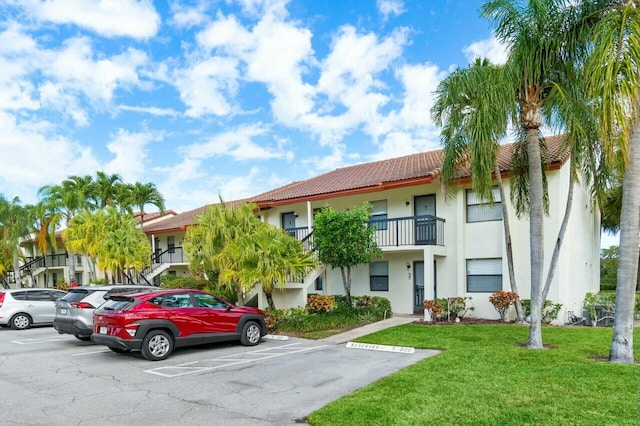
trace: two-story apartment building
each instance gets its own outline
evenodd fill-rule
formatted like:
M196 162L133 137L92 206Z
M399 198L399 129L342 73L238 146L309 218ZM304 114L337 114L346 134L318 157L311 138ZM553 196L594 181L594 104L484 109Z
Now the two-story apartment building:
M461 170L458 180L444 192L440 175L443 153L437 150L397 158L345 167L302 181L292 183L247 199L258 205L261 221L283 228L311 248L314 214L328 204L335 210L343 210L369 202L373 208L371 225L384 256L369 265L362 265L352 269L352 295L378 295L390 299L394 313L422 313L423 300L453 296L470 297L475 310L472 315L485 318L499 317L487 299L494 291L510 289L505 248L501 203L508 203L516 277L522 298L529 298L530 279L529 234L529 217L517 218L510 201L501 199L496 187L493 204L479 198L472 189L468 170ZM577 185L574 191L573 206L555 275L548 298L564 305L558 320L565 321L567 311L580 312L585 293L599 291L600 214L591 201L588 187ZM162 274L189 275L188 264L181 247L187 228L193 225L195 216L205 210L204 206L181 214L172 213L161 218L145 220L143 230L149 237L153 251L151 267L144 271L142 279L157 283ZM545 219L545 275L549 264L563 216L569 187L569 161L559 137L548 138L545 162L548 186L549 214ZM273 293L277 308L303 306L309 293L343 294L341 272L323 265L300 282L288 282L283 291ZM499 164L507 198L510 193L510 174L513 145L502 145L499 154ZM48 287L58 276L69 281L66 259L62 260L64 249L59 247L53 256L64 264L59 271L52 269L55 261L52 257L47 278L37 278L42 271L34 275L38 285L45 279ZM268 305L258 286L245 300L264 309ZM76 281L86 283L86 271L80 258ZM40 266L37 255L25 267Z
M71 277L69 255L62 238L62 231L56 231L55 244L49 244L48 253L42 253L37 249L34 235L25 239L21 244L21 248L24 259L20 266L20 270L16 277L21 281L14 284L30 287L53 287L59 282L69 283L74 282L80 285L89 284L92 279L104 279L104 272L95 267L92 261L85 256L74 254L74 263L75 275ZM177 213L171 209L162 213L144 214L144 228L151 227L162 221L175 217ZM139 213L133 216L139 223L143 220Z
M487 299L494 291L510 289L500 202L508 202L516 276L522 298L529 298L530 283L529 230L528 217L517 218L509 200L501 200L497 186L494 191L494 205L479 198L472 189L468 170L461 170L459 179L445 194L439 175L443 153L439 150L337 169L307 180L290 184L251 198L260 208L260 213L264 221L289 230L291 234L302 240L313 232L313 214L327 204L337 211L368 202L373 206L372 221L383 257L368 265L358 266L352 273L352 295L382 295L390 300L394 312L408 314L423 311L423 300L453 296L470 297L475 308L474 316L488 318L499 317ZM574 191L573 207L554 279L548 298L564 305L559 320L563 322L568 311L581 312L584 294L599 290L600 215L590 198L588 189L578 184ZM564 213L569 185L568 155L563 149L560 138L548 138L546 164L550 213L545 219L545 274L548 267ZM276 300L276 307L304 305L308 293L342 294L343 288L340 271L324 267L299 286L288 285L289 289ZM507 198L511 192L509 176L513 145L500 146L499 164Z

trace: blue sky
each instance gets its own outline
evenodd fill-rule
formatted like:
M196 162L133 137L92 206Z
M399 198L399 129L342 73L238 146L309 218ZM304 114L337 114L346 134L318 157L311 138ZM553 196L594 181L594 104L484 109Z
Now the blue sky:
M0 0L0 153L0 193L32 204L41 185L58 183L70 175L94 175L97 170L120 174L126 182L154 182L166 199L168 207L180 212L217 201L219 193L226 200L246 197L343 166L439 148L438 132L430 120L429 111L437 84L455 66L465 66L474 55L487 55L500 62L505 50L491 38L490 23L478 17L480 1L336 0L105 1L93 0Z
M218 201L218 194L226 200L242 198L344 166L440 148L438 132L429 114L437 84L455 67L467 65L475 56L485 56L498 63L505 61L505 48L492 37L490 22L479 18L480 0L224 0L213 1L89 0L0 0L0 192L8 197L19 196L23 203L35 203L40 186L58 183L70 175L95 175L96 170L119 174L127 182L154 182L165 197L168 208L180 212Z

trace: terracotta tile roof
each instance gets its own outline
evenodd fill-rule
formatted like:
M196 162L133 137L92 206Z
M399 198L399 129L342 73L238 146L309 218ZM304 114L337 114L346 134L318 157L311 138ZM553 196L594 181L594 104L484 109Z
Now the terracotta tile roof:
M144 217L144 222L151 221L155 220L164 216L169 216L173 215L174 217L177 213L175 211L171 210L167 210L163 213L159 212L145 212ZM137 212L133 214L134 219L139 223L141 222L141 218L142 216L140 212Z
M438 178L443 159L443 149L385 160L357 165L337 169L304 181L295 182L248 199L263 208L294 201L321 199L362 192L370 192L397 187L428 183L432 182ZM550 165L554 163L562 164L568 157L568 153L562 142L562 138L558 136L546 138L547 149L543 151L543 158L546 164ZM515 144L500 145L498 157L498 163L501 171L508 172L511 167L511 159L515 148ZM470 167L462 167L458 177L464 180L470 176Z
M144 225L143 229L146 234L168 232L172 232L178 230L186 230L186 228L194 223L194 217L197 215L202 214L209 205L205 205L189 211L184 212L158 222L147 225ZM233 206L247 201L249 200L244 199L225 202L226 206Z
M429 183L435 181L439 176L443 158L443 150L435 150L391 159L345 167L302 181L294 182L247 199L226 202L228 206L248 202L253 202L263 209L276 205L306 200L321 199L363 192L371 192L398 187ZM194 216L203 213L207 206L203 206L143 227L146 234L184 230L193 223ZM543 160L548 166L563 164L568 158L568 152L562 143L562 137L546 137L547 150L543 150ZM502 172L507 174L511 167L511 160L516 144L500 145L498 163ZM459 177L463 181L468 180L470 173L469 167L461 167Z
M187 226L192 224L194 216L203 212L207 206L206 205L186 212L184 212L158 222L152 223L148 225L144 224L143 229L146 234L162 231L185 229Z

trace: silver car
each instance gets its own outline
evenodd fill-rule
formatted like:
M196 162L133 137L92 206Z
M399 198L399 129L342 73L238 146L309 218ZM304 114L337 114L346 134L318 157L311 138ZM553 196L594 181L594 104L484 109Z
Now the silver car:
M68 294L60 290L41 288L20 288L18 289L6 289L0 290L0 326L10 326L14 329L27 329L33 324L51 324L54 319L56 311L55 301Z
M150 290L158 290L158 287L143 285L136 285L120 284L118 285L99 285L81 286L70 288L67 294L57 303L53 325L59 334L70 334L81 340L87 341L91 340L91 335L93 331L93 315L94 311L114 294L149 291Z

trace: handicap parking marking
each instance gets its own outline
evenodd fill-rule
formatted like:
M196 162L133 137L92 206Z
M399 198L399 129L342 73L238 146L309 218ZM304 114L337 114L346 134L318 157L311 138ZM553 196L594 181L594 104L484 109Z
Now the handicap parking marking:
M296 346L302 343L293 343L290 344L234 354L222 357L184 363L172 366L166 366L145 370L144 372L168 378L176 377L219 369L244 364L252 363L273 358L302 353L327 347L330 345L322 345L310 347L304 347L300 348ZM194 364L205 364L197 366ZM209 363L214 365L205 365Z

